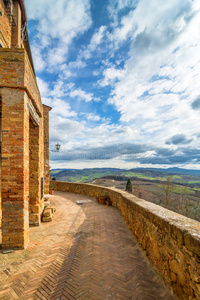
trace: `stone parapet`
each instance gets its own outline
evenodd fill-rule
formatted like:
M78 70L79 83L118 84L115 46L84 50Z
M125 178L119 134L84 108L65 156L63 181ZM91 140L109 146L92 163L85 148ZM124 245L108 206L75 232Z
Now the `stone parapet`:
M145 251L150 260L157 271L162 277L166 283L180 299L185 300L200 299L200 223L159 206L138 198L132 195L114 188L107 188L89 184L70 183L66 182L52 181L55 190L87 195L92 197L101 196L109 196L112 202L112 205L120 211L124 219L142 247Z

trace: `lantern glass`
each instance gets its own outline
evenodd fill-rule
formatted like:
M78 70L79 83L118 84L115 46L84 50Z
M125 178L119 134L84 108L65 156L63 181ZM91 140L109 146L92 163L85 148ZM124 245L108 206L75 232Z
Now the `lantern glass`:
M59 151L61 146L58 142L55 146L56 147L56 151Z

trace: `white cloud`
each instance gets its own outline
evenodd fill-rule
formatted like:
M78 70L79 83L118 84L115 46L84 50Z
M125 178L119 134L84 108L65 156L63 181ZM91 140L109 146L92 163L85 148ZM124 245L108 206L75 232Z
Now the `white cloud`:
M126 41L128 36L134 31L135 27L135 20L134 16L135 12L134 11L130 11L130 13L122 18L121 22L120 27L118 27L114 30L113 34L110 35L110 39L115 41L116 42Z
M93 121L100 121L100 117L99 116L92 113L90 113L86 115L87 119Z
M75 97L79 98L77 99L86 100L84 101L88 102L92 101L92 96L94 96L90 93L87 93L79 88L80 89L72 90L70 93L70 97L74 98Z
M70 69L68 65L67 64L63 64L60 66L60 70L61 72L59 76L62 80L64 80L70 78L73 74Z
M121 79L123 76L125 72L125 70L121 69L117 69L113 67L109 68L108 68L103 71L103 73L104 79L99 81L98 84L102 87L112 84L117 80Z
M117 82L110 81L113 87L112 94L109 100L121 114L121 121L130 124L134 128L140 128L143 138L155 143L159 140L164 142L164 136L172 135L183 131L189 135L198 133L198 120L199 116L198 111L192 111L191 103L199 94L199 88L200 76L199 72L200 62L200 43L198 38L200 34L200 3L197 1L168 1L164 3L160 0L151 1L141 0L135 10L130 12L128 16L124 17L119 27L115 29L113 37L119 42L123 39L123 35L131 37L132 42L129 54L130 58L125 63L124 71ZM107 74L105 71L103 80L109 83Z
M100 98L98 97L93 97L95 96L91 93L87 93L81 89L79 88L77 89L72 89L69 94L71 98L78 98L80 100L84 100L85 102L96 101L100 101Z
M73 68L71 69L75 68L80 69L80 68L84 68L86 66L86 62L82 60L82 58L83 57L79 56L76 61L70 62L69 64L69 68Z
M60 116L63 117L67 118L72 117L76 117L77 115L77 113L71 110L71 109L70 105L66 102L58 98L54 98L54 99L46 97L43 97L42 100L43 104L47 105L51 107L52 107L51 115L51 119L52 118L56 119L57 116L59 118Z
M66 83L62 80L57 80L54 84L51 91L49 92L49 96L54 97L62 97L68 95L70 90L73 88L74 84L72 83Z
M49 93L49 86L47 82L43 80L39 77L37 77L37 82L40 92L41 96L44 97L48 95Z
M102 42L102 40L104 36L105 32L107 28L106 26L101 26L94 34L92 37L88 48L89 48L90 51L94 51L98 45L100 45Z
M166 145L166 141L175 136L182 134L190 141L189 147L200 148L199 131L199 109L193 109L192 105L199 98L200 66L200 2L196 0L170 0L163 2L163 0L110 0L108 8L109 16L112 23L96 24L92 27L90 4L90 0L60 0L56 2L52 0L36 0L27 2L29 17L36 21L33 27L36 31L36 36L32 40L34 45L32 46L36 70L42 73L38 79L38 83L42 96L43 102L53 108L50 114L50 132L52 147L56 141L61 141L62 151L75 150L79 153L86 153L87 149L95 152L97 148L110 147L120 144L123 148L126 143L137 143L151 145L150 149L131 155L121 152L115 158L96 160L92 163L87 160L86 165L101 166L131 167L140 163L135 160L148 158L153 160L156 154L155 148L163 146L163 151L175 150L177 155L182 155L184 151L177 145ZM91 27L91 30L84 37L85 42L78 47L79 54L70 52L73 40L85 33ZM96 95L95 86L99 89L97 93L118 111L114 113L108 104L102 101L99 111L96 101L100 100ZM92 84L88 90L84 90L89 83L91 74L98 76L96 85ZM52 74L48 74L48 82L44 81L46 71ZM120 118L119 124L112 124L112 119L117 123L119 114ZM86 68L86 72L81 72L80 68ZM98 80L101 73L104 79ZM84 79L87 85L81 86ZM110 119L103 117L107 113ZM67 61L68 57L76 60ZM111 88L110 98L107 94ZM80 167L80 160L76 165ZM61 167L65 166L62 160Z
M61 116L56 116L58 115L53 114L53 108L50 114L50 126L51 142L52 146L57 141L61 142L62 148L62 150L68 149L70 144L67 143L72 140L72 138L81 136L83 128L83 124L75 120L69 119L65 117ZM73 142L74 143L70 145L73 147L77 143Z
M47 49L45 52L33 51L35 61L38 72L44 70L45 65L40 62L47 61L48 65L50 71L54 70L57 66L65 61L68 53L68 50L74 38L88 30L92 23L90 9L90 0L61 0L57 1L49 0L36 0L32 1L26 1L27 10L29 19L35 20L38 22L37 29L37 38L33 44L35 48L39 47L40 50ZM50 48L46 48L48 47L51 40Z
M60 80L56 81L51 90L49 84L42 79L38 77L37 76L37 81L41 95L42 99L42 103L43 103L51 107L52 107L51 115L55 116L70 117L76 117L77 113L71 110L71 108L69 104L63 100L59 99L59 97L62 97L68 94L70 89L72 89L74 85L73 83L64 84L64 82Z
M42 55L40 47L35 44L31 47L34 60L34 67L36 71L40 72L44 70L46 66L46 62Z
M73 111L71 111L71 108L69 104L62 100L58 99L54 99L52 102L53 114L58 115L56 116L71 117L76 117L77 115L77 113Z
M62 40L64 43L69 44L72 38L78 34L83 32L88 29L92 22L90 14L90 1L88 0L80 1L82 0L58 0L60 1L46 0L41 1L39 0L33 1L27 1L27 6L28 18L30 19L39 21L40 30L39 34Z
M110 0L109 2L108 9L107 7L110 18L113 20L113 26L117 26L118 24L118 14L126 8L135 8L139 0Z
M96 30L91 39L90 42L86 48L86 49L80 51L80 52L75 61L69 63L69 67L74 68L79 68L77 69L83 68L86 66L86 62L85 61L91 58L93 53L97 48L98 48L98 52L98 53L102 51L102 49L98 47L104 42L104 37L106 34L107 27L106 26L102 26Z

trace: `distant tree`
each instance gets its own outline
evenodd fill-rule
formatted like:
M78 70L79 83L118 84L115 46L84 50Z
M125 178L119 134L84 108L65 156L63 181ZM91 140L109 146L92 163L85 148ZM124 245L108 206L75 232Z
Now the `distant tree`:
M128 178L126 186L126 191L130 193L132 193L132 184L130 180L130 178Z
M185 204L185 214L188 218L189 216L189 208L190 210L189 203L189 198L188 200L189 190L190 192L189 188L185 187L182 189L182 204L186 203Z
M138 197L141 198L142 196L140 188L140 187L139 183L138 185L134 185L134 187L133 194Z
M56 181L56 178L54 177L50 180L52 180Z
M170 201L171 194L172 188L172 177L170 176L168 177L167 177L165 182L162 182L161 180L161 185L163 189L163 190L165 193L165 202L166 206L168 206Z

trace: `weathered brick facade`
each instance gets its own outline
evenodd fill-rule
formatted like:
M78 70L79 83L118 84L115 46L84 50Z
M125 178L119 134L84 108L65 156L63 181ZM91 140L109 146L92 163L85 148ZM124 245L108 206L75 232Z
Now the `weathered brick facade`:
M43 110L44 134L44 193L47 194L49 193L49 181L50 177L49 164L49 112L51 109L51 107L44 105L43 106Z
M0 0L0 37L0 43L2 46L3 47L10 48L11 44L11 40L12 26L11 27L12 20L9 12L10 8L6 7L6 6L3 0Z
M0 90L1 158L1 199L2 225L2 246L4 249L13 248L23 249L27 246L29 239L29 225L40 225L41 214L43 209L43 198L44 190L48 193L49 173L49 152L48 114L50 108L42 105L40 95L35 76L26 27L26 14L23 0L6 1L0 0ZM26 33L26 38L24 42L20 32Z

